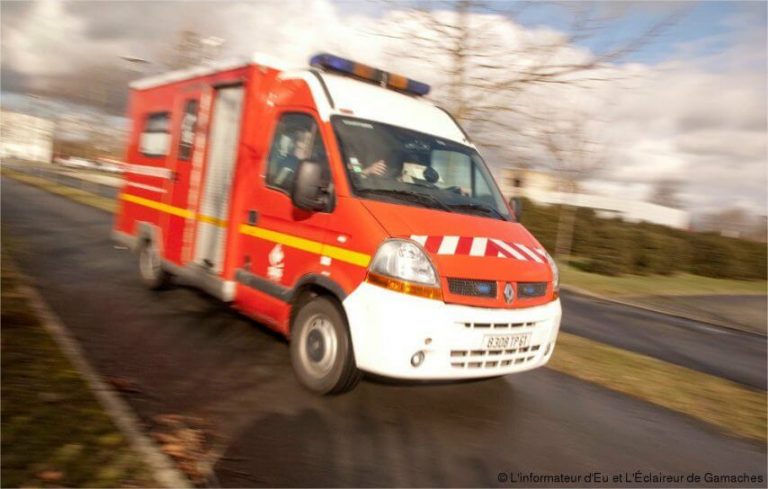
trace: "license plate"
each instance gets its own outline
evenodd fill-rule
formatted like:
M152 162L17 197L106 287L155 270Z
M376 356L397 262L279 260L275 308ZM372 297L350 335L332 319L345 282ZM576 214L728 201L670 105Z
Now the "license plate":
M506 335L502 335L484 336L482 348L491 350L506 349L515 349L529 346L531 335L530 333L528 334Z

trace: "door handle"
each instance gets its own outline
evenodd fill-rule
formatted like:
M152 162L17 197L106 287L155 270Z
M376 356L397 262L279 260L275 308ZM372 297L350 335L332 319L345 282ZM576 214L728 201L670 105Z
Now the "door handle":
M247 222L248 224L253 226L257 225L259 217L259 213L255 210L249 210L248 213L247 218Z

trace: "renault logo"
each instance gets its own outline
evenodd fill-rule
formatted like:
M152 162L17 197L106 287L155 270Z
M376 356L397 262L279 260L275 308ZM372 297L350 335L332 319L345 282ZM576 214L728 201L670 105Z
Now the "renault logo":
M512 284L508 282L505 286L504 289L504 297L507 304L511 303L513 301L514 297L514 290Z

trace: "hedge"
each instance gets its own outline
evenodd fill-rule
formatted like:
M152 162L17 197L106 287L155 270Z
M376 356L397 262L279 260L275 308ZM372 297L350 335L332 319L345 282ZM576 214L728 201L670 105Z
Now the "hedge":
M571 254L580 259L581 267L588 271L609 275L619 275L625 273L666 275L683 272L718 278L749 279L765 280L768 265L766 244L745 240L724 237L716 234L685 231L647 223L628 223L618 219L605 219L597 217L592 209L580 208L576 210L575 224ZM542 206L526 200L523 206L522 224L533 233L542 245L550 251L554 250L560 210L560 206Z

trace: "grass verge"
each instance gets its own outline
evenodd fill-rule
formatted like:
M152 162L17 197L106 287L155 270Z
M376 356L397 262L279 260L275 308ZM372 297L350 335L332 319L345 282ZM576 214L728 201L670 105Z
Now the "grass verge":
M717 427L726 432L754 440L766 441L766 391L751 389L730 381L573 335L561 331L556 352L547 367L563 373L639 399L688 415ZM618 293L632 289L633 285L623 282L637 279L656 294L673 294L684 289L713 294L723 290L724 282L733 282L748 294L756 292L757 284L692 277L694 280L678 277L664 285L658 285L655 277L604 277L565 268L564 277L571 272L588 275L596 290ZM60 185L44 181L38 186L40 178L30 177L35 180L20 180L67 197ZM113 202L106 198L90 194L88 199L76 200L87 205L92 205L91 201ZM695 288L686 288L692 282L697 284Z
M579 292L591 294L605 298L617 300L624 303L694 320L733 328L764 335L768 334L768 322L765 315L767 282L711 278L687 274L680 274L672 276L646 276L628 275L612 277L585 272L566 264L561 267L564 287Z
M567 333L561 332L558 338L558 344L548 367L552 369L664 407L693 417L716 426L724 431L755 440L766 442L766 392L745 387L737 383L639 354L600 343Z
M2 454L0 486L8 487L157 487L149 471L97 401L85 381L63 354L37 318L19 287L22 279L4 258L1 275L2 293L2 407Z
M561 264L562 283L597 294L612 297L630 297L648 295L678 296L683 295L762 295L767 293L768 281L753 281L712 278L688 274L680 274L669 276L652 275L648 276L628 275L613 277L585 272L567 264Z
M83 204L91 206L108 212L113 213L117 210L117 203L112 199L107 198L85 191L55 183L40 177L30 175L4 167L2 169L2 175L13 178L15 180L40 188L54 194L62 196Z

